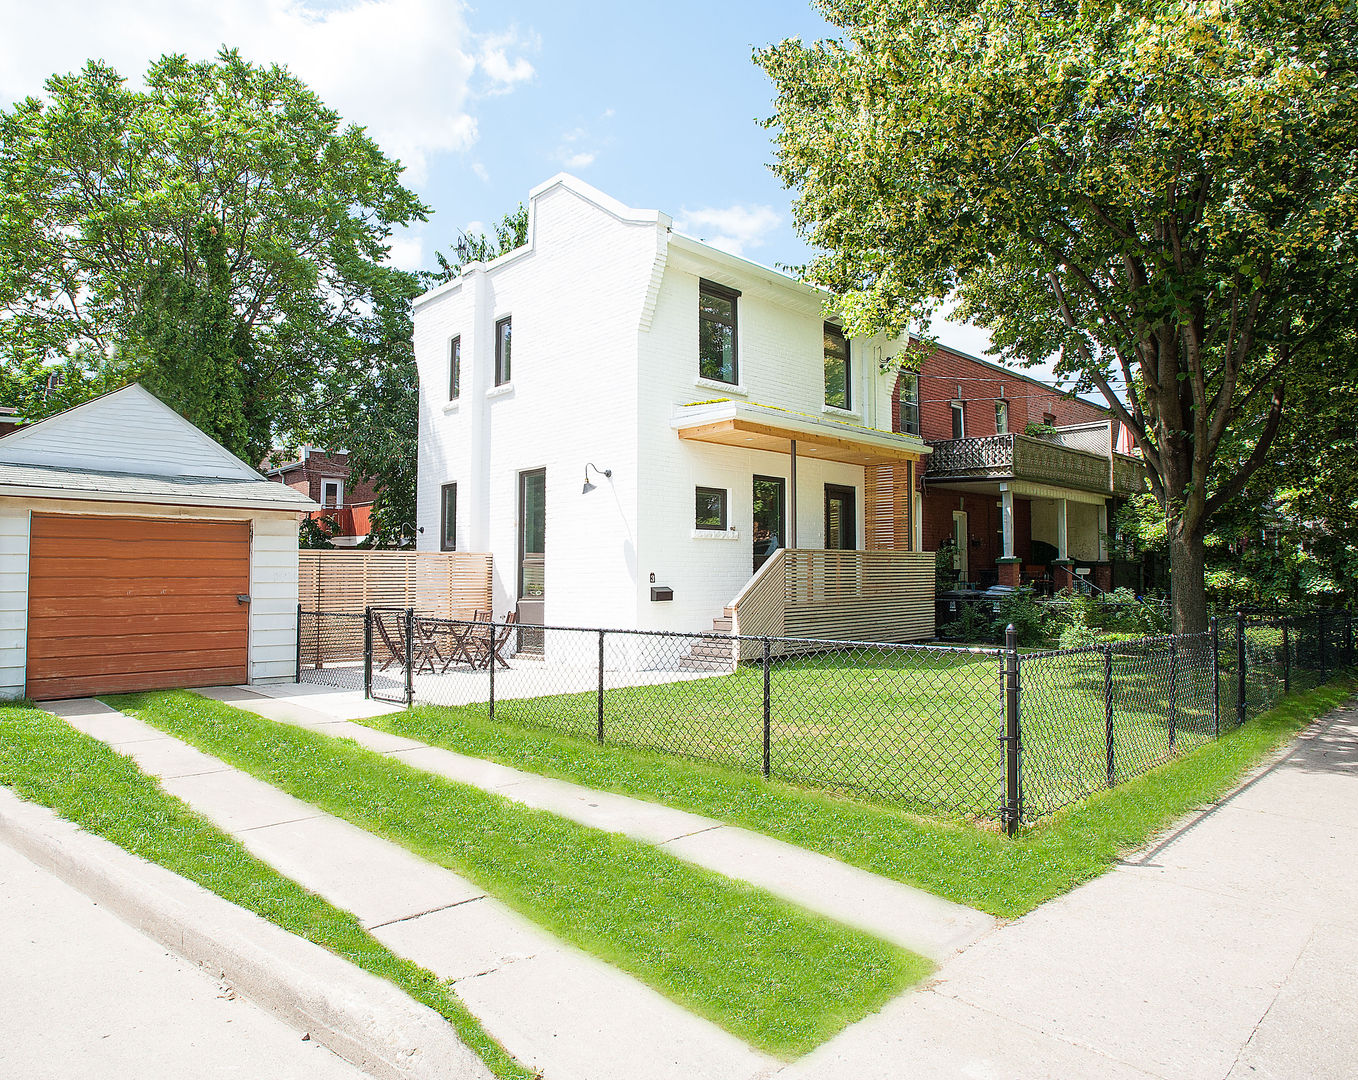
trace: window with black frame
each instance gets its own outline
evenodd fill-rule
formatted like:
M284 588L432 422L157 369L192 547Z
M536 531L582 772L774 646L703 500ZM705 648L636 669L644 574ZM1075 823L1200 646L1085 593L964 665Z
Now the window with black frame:
M898 383L900 408L899 413L900 432L918 436L920 432L919 407L919 389L918 374L911 372L903 372Z
M709 531L726 531L728 527L728 494L726 490L700 486L695 488L695 529Z
M450 483L442 486L441 493L441 514L440 551L456 551L456 527L457 483Z
M460 395L460 365L461 356L460 335L452 338L450 342L449 353L449 401L457 400Z
M509 316L497 321L495 339L495 385L499 386L510 382L512 376L511 363L511 320Z
M739 292L707 281L701 281L699 291L699 375L703 378L733 385L738 384L737 329L737 302Z
M824 326L824 400L826 406L847 410L851 409L850 361L848 340L838 326L826 322Z

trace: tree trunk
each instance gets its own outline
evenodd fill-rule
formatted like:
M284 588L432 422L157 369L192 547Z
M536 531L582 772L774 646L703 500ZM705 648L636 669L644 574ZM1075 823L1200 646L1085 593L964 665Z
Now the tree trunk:
M1205 547L1203 526L1199 525L1196 529L1186 529L1178 522L1172 521L1169 528L1172 622L1174 632L1178 634L1193 634L1205 632L1208 628L1208 618L1205 585Z

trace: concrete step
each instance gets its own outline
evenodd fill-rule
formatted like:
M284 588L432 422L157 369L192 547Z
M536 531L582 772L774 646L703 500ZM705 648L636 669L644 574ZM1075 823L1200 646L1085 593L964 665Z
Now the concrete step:
M713 630L716 632L729 634L733 628L733 619L729 616L724 616L720 618L714 618L713 623Z

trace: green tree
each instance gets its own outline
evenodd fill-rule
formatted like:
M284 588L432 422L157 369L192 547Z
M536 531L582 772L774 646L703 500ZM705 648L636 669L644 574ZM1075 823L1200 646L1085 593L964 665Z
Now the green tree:
M494 227L495 237L483 232L469 234L460 232L457 242L449 253L435 252L438 270L422 275L430 288L452 280L460 274L463 266L472 262L487 262L526 244L528 228L528 209L521 202L514 210L506 213Z
M426 218L427 209L400 182L400 170L359 127L348 126L285 68L247 63L235 51L223 50L214 61L193 63L175 54L152 63L144 91L130 89L113 69L100 61L47 81L45 99L28 98L0 115L0 353L23 379L19 399L32 401L51 366L69 367L79 388L112 385L140 376L247 460L259 461L279 431L296 431L304 409L321 387L365 364L373 310L409 293L408 278L384 266L393 227ZM74 403L49 396L45 407Z
M1080 389L1097 388L1137 440L1168 531L1176 630L1199 631L1206 624L1205 540L1211 516L1242 492L1251 475L1271 458L1290 380L1323 364L1325 343L1353 322L1358 194L1358 27L1352 7L1321 1L1016 3L1011 0L822 0L817 6L845 37L808 46L793 39L755 54L776 85L777 175L798 192L795 220L818 251L807 276L838 293L852 331L901 331L956 296L962 316L987 327L1006 359L1031 363L1054 354Z

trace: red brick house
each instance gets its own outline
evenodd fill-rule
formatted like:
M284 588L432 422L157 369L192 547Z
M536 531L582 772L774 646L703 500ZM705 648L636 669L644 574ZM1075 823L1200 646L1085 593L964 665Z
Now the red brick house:
M330 518L338 522L340 531L331 539L338 546L354 546L366 538L370 531L370 509L376 495L374 488L366 481L353 480L346 451L327 452L313 447L303 447L297 458L275 466L266 465L263 470L268 478L298 490L320 504L322 508L309 514L312 519Z
M958 581L979 587L1028 581L1057 590L1083 578L1102 590L1113 588L1114 576L1108 541L1109 523L1119 501L1144 489L1144 468L1131 453L1132 439L1106 408L1065 394L1046 383L950 348L939 347L923 361L918 375L901 374L893 393L893 430L921 435L933 449L917 489L921 549L935 551L951 545Z
M18 415L17 409L11 406L0 406L0 438L8 434L24 424L23 418Z

